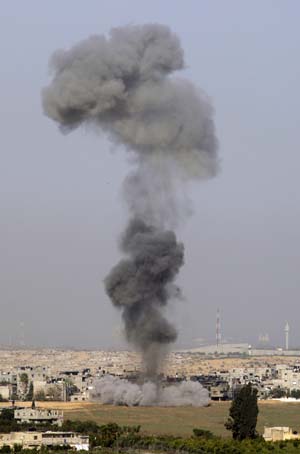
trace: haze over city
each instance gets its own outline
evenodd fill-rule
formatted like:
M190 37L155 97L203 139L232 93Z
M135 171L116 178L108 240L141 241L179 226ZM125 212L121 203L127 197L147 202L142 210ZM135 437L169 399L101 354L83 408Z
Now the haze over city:
M298 82L300 72L298 15L300 7L296 2L267 1L263 2L182 2L168 0L164 2L104 2L74 3L7 2L3 4L0 22L2 59L0 92L1 138L0 201L2 211L0 225L0 297L3 314L0 321L0 343L6 345L64 346L80 348L119 348L127 345L123 339L120 313L112 307L105 293L103 281L112 266L119 260L118 239L128 221L128 213L121 194L122 181L132 166L122 146L112 146L105 137L88 128L81 128L63 136L54 123L42 114L40 89L49 84L48 61L55 48L65 49L93 34L107 34L111 28L132 24L157 23L167 25L178 35L185 53L186 68L180 74L208 94L216 112L214 118L219 145L220 170L215 178L189 186L189 194L193 215L176 230L177 237L185 243L185 263L177 280L185 298L169 308L168 316L178 328L177 347L196 346L203 340L214 341L216 310L220 307L223 337L232 341L258 342L258 335L268 333L272 345L283 345L285 322L290 324L290 346L300 346L300 339L297 327L300 321L299 303L300 285L298 274L300 261L299 238L299 180L298 125L300 98Z

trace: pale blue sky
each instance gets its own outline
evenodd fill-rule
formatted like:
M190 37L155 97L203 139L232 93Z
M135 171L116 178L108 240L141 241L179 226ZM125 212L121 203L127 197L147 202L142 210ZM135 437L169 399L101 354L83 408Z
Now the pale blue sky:
M300 4L297 0L207 1L136 1L27 1L2 2L0 20L0 126L0 205L1 209L0 228L0 343L20 342L19 325L23 320L26 344L86 347L106 347L123 345L117 334L121 315L111 307L104 293L102 280L119 257L116 242L127 217L120 190L122 181L130 166L122 149L112 152L105 139L81 129L64 137L41 110L40 89L48 83L48 58L55 49L68 47L91 34L106 33L114 26L152 22L167 24L179 35L185 52L187 68L184 75L211 95L216 112L216 123L220 145L221 171L216 179L190 188L195 214L177 234L186 243L186 265L179 278L187 301L173 308L171 317L175 319L180 332L178 345L195 344L194 338L214 339L216 308L221 307L223 332L227 338L255 342L259 334L268 333L273 343L282 345L285 320L290 320L291 344L300 345L299 325L300 321L300 244L299 120L300 116Z

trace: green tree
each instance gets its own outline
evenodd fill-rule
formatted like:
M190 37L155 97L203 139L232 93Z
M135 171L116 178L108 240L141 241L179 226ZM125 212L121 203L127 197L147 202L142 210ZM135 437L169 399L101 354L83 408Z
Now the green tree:
M234 439L241 440L248 438L256 438L257 434L256 429L258 412L257 395L257 389L252 387L251 382L241 388L232 402L229 412L230 416L228 420L225 424L226 429L230 430Z
M293 389L290 394L291 397L298 399L300 399L300 390L298 389Z
M26 373L21 373L20 376L20 382L25 385L27 386L29 381L28 374Z
M287 390L279 387L279 386L277 387L272 389L270 393L270 397L274 398L278 398L287 397Z
M49 386L47 393L48 400L53 401L61 401L62 399L62 393L61 389L58 385L54 385L50 387Z
M32 401L33 397L33 384L31 381L30 383L26 397L27 402L28 401Z
M34 395L35 400L40 401L44 401L46 400L46 396L44 390L38 390Z
M25 400L28 390L29 381L28 374L26 373L21 373L19 377L20 383L19 381L18 388L18 393L22 400ZM20 388L19 386L20 384Z
M11 408L4 408L1 410L0 419L2 421L13 421L14 419L14 410Z

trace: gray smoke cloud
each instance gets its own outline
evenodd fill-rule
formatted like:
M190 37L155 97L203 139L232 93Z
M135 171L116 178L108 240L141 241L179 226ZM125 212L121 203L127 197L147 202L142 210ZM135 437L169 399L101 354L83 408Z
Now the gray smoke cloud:
M123 190L132 217L121 241L121 249L126 257L113 268L105 280L106 290L113 304L122 311L127 339L142 352L147 376L152 378L157 373L160 359L169 344L175 341L177 335L176 330L165 317L164 310L169 300L181 294L173 283L183 262L183 245L178 242L172 230L191 213L191 207L186 195L186 183L194 179L212 177L217 171L217 143L213 119L213 110L208 97L187 80L177 77L175 72L184 69L184 56L178 37L165 25L147 24L142 26L129 26L112 29L108 38L104 36L92 36L69 49L56 51L50 61L53 76L51 84L42 90L42 101L45 114L56 122L64 132L83 125L92 125L107 135L111 142L120 145L134 156L134 169L124 182Z
M180 383L180 384L163 387L151 382L146 382L141 385L132 383L127 380L107 375L95 382L91 394L93 400L106 404L134 406L192 406L196 407L207 406L210 400L208 391L198 382L186 381Z
M142 351L146 367L147 377L155 375L158 366L159 354L156 346L162 346L175 341L177 336L176 329L162 316L162 308L167 304L170 292L174 293L172 283L183 263L183 245L177 242L174 232L168 231L163 231L148 225L140 219L132 219L122 238L121 245L123 251L130 257L121 261L111 271L105 281L107 293L114 305L122 310L127 339Z

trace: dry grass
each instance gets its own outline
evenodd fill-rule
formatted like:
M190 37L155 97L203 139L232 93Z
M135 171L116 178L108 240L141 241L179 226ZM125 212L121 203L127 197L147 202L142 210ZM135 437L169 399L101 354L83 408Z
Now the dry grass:
M229 436L229 432L224 427L224 423L227 419L229 410L230 402L214 402L211 406L202 408L184 407L165 408L157 407L118 407L88 403L80 409L76 408L70 409L65 411L65 417L71 419L81 419L83 420L92 419L101 424L111 422L116 422L122 425L141 425L144 432L158 434L188 435L192 433L192 429L197 427L209 430L218 435ZM265 425L272 426L289 426L296 430L300 431L300 404L296 403L269 402L260 402L259 409L258 429L261 434Z
M157 434L190 435L195 427L201 428L209 430L218 435L226 436L230 435L223 426L228 416L230 402L213 402L211 406L202 408L184 407L120 407L88 402L40 402L37 406L51 408L56 408L64 410L64 415L65 419L79 420L93 420L100 424L104 424L110 422L115 422L121 425L141 425L143 432ZM259 401L259 412L258 429L261 434L263 430L264 425L271 426L289 426L296 430L300 431L300 403L289 403L273 401ZM31 403L19 402L20 405L29 405Z

